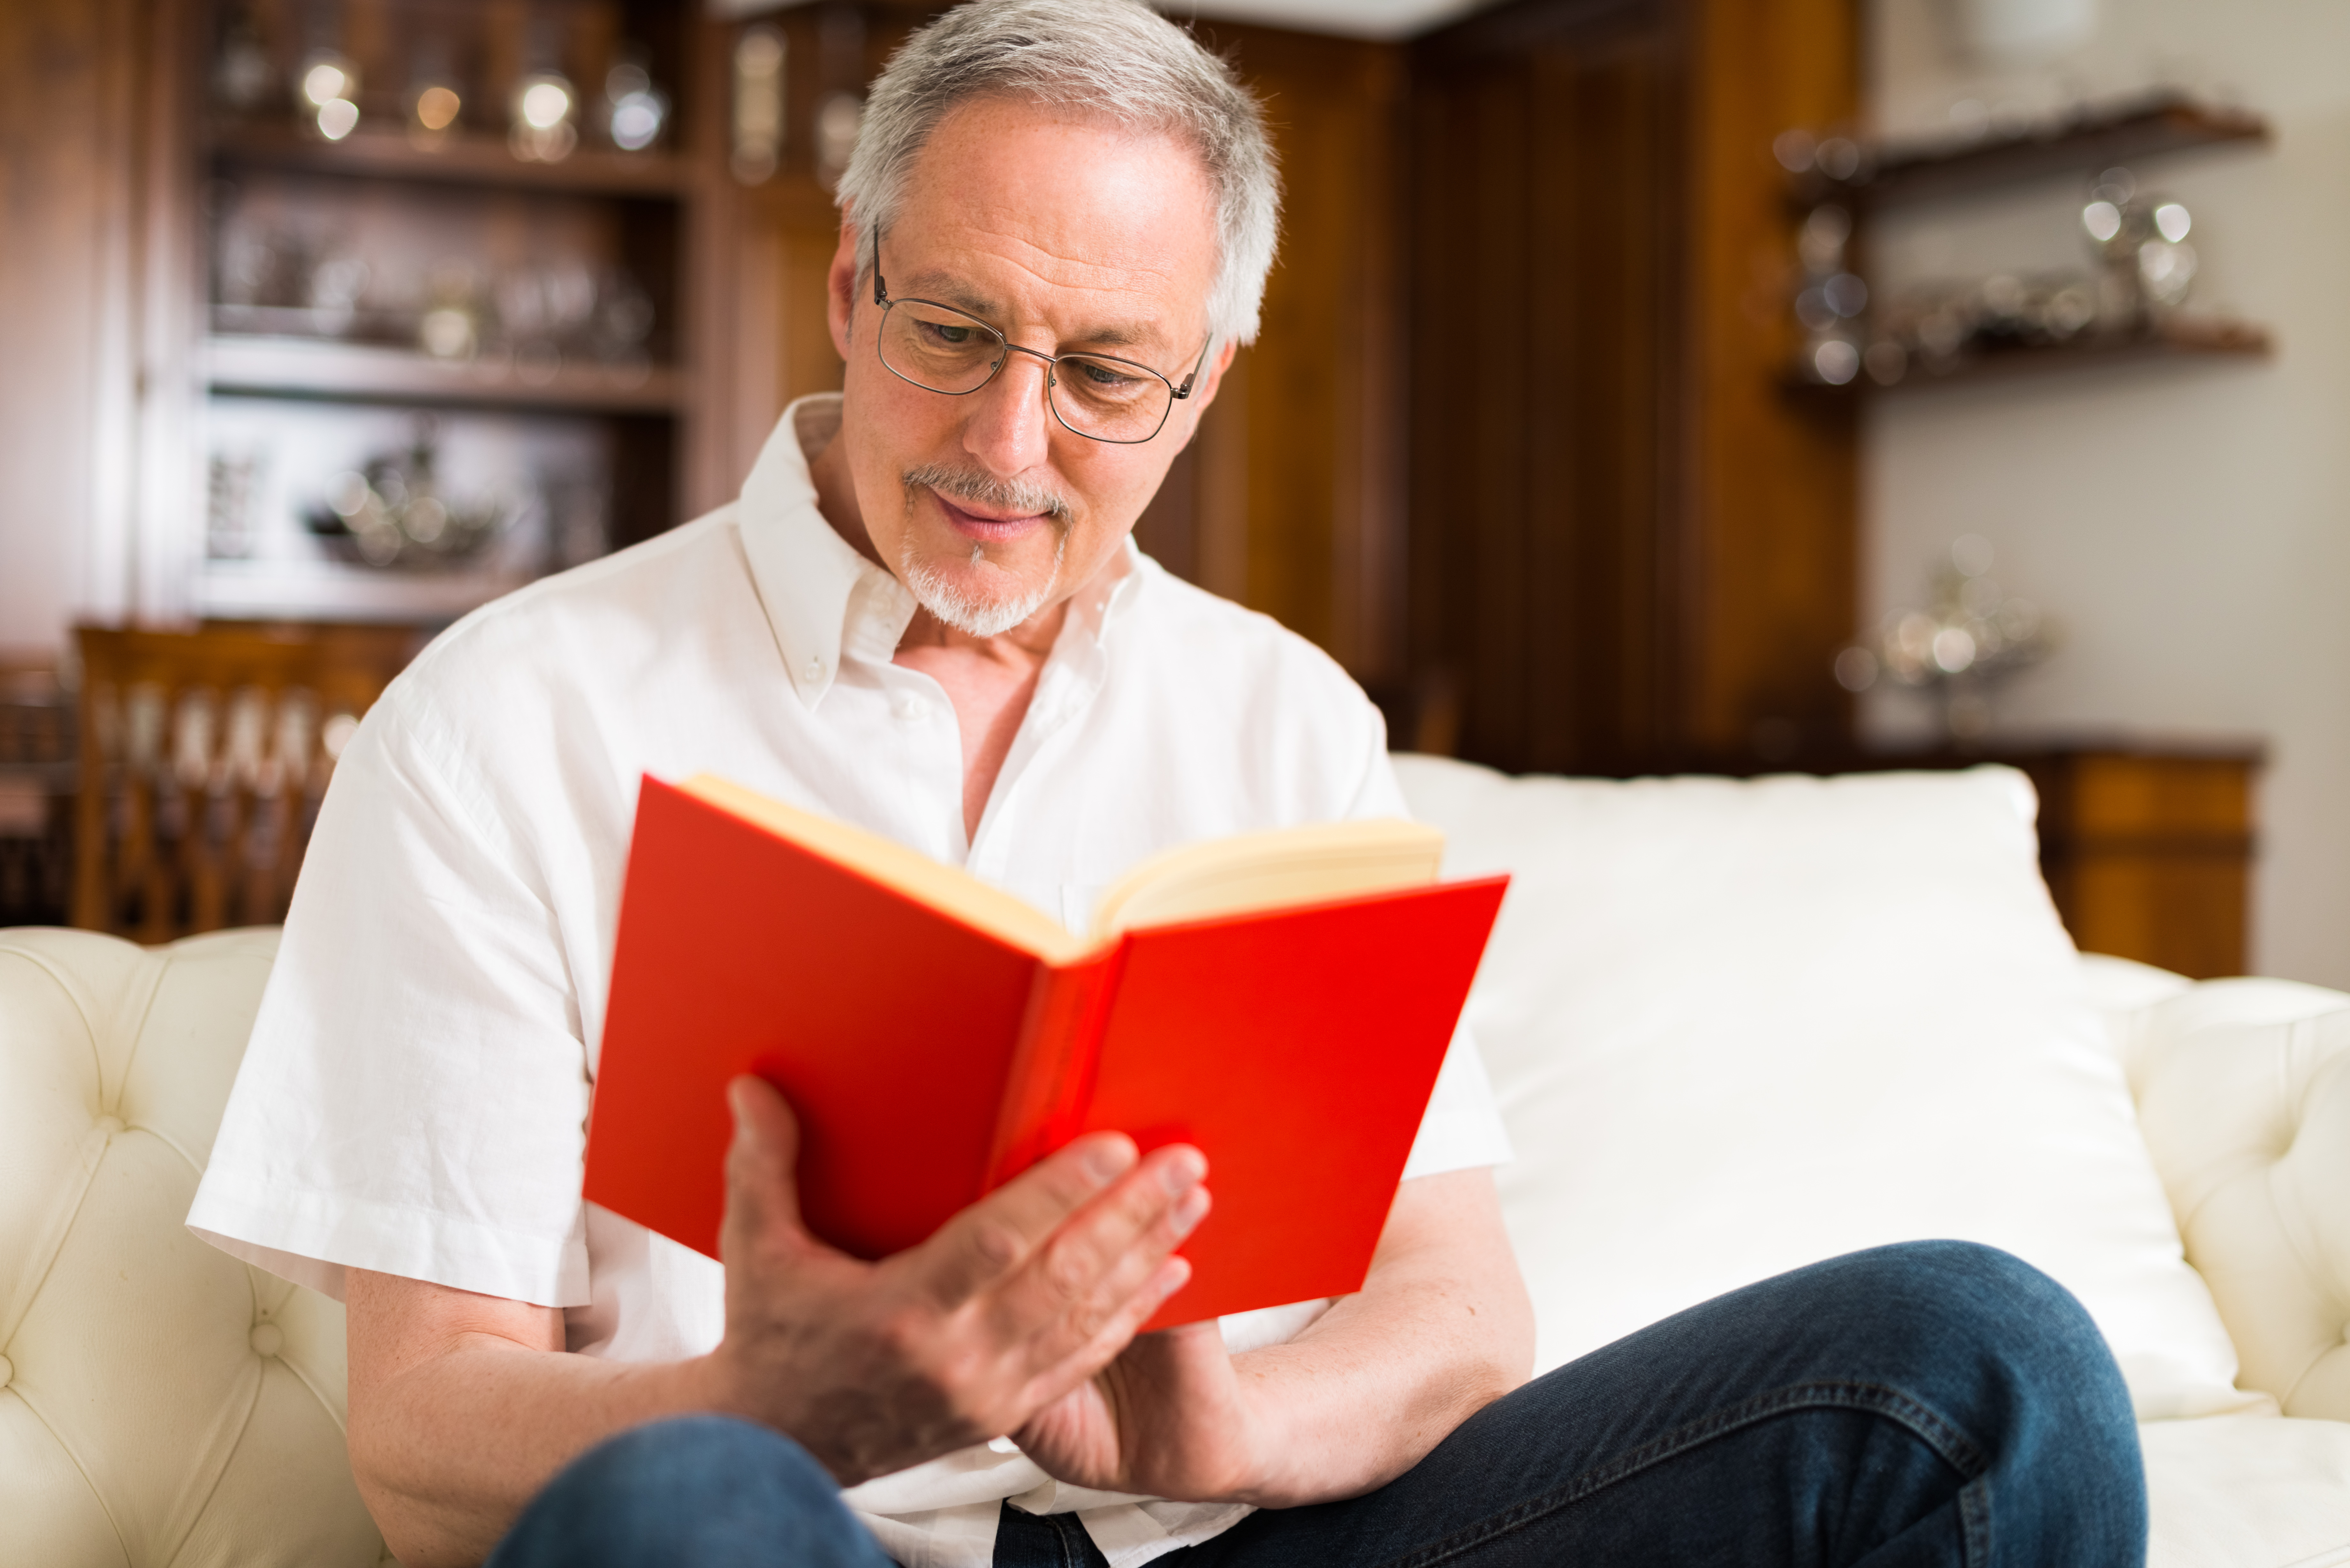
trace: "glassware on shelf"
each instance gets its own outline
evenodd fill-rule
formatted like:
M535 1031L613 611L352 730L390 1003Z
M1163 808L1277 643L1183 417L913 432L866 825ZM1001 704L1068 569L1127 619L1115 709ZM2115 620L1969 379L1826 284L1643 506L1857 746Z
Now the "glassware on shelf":
M240 112L250 113L261 108L271 93L275 75L263 36L249 5L240 5L232 12L223 31L221 45L213 62L213 85L218 101Z
M1838 387L1851 382L1863 367L1862 332L1870 296L1866 283L1846 265L1846 249L1853 230L1849 210L1836 202L1823 202L1810 209L1797 233L1797 249L1801 276L1794 296L1794 311L1804 336L1797 352L1796 374L1801 379ZM1799 161L1806 170L1815 165L1818 153L1805 144L1790 142L1791 132L1778 139L1781 161Z
M374 567L437 568L463 564L500 535L515 514L513 507L495 498L460 504L442 495L435 474L438 428L432 415L419 415L408 451L377 457L359 470L337 474L321 504L310 506L304 517L311 531L341 553Z
M669 117L669 99L654 87L642 49L625 46L621 59L606 76L605 126L612 144L625 151L641 151L652 146L660 138Z
M1960 746L1972 745L1989 733L1996 691L2013 675L2043 660L2059 644L2055 629L2033 602L2009 594L1990 575L1996 551L1988 537L1970 534L1953 541L1947 556L1934 569L1928 606L1891 611L1874 642L1856 642L1838 653L1833 669L1839 684L1858 694L1886 678L1904 688L1927 691L1939 700L1945 731Z
M784 75L786 49L784 35L772 25L761 23L745 28L732 51L731 170L739 182L758 185L773 176L778 166L785 136Z
M2101 175L2081 212L2081 222L2100 266L2100 304L2109 326L2116 330L2141 330L2154 315L2179 307L2187 298L2197 270L2197 253L2185 242L2193 223L2189 209L2176 199L2140 191L2130 170L2114 167Z
M407 133L411 144L424 151L434 151L443 145L459 124L463 109L463 94L450 62L450 50L445 41L435 35L420 38L412 64L407 99L409 109Z
M309 109L317 132L332 142L348 136L359 121L359 110L357 102L359 86L359 67L347 57L333 48L314 49L304 59L297 80L298 98Z

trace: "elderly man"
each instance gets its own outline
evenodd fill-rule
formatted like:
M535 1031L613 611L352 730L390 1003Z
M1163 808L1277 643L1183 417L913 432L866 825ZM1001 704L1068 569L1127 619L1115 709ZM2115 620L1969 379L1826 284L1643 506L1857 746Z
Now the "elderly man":
M1187 35L1128 0L982 0L915 36L875 86L843 201L829 309L846 389L790 409L732 508L482 610L436 642L368 717L328 797L262 1015L190 1223L226 1249L348 1302L351 1456L361 1492L402 1562L852 1564L1698 1562L2124 1563L2143 1552L2144 1505L2126 1395L2093 1327L2061 1289L2002 1253L1939 1243L1835 1260L1709 1303L1529 1384L1532 1322L1488 1175L1508 1148L1471 1047L1455 1043L1360 1293L1137 1337L1134 1330L1186 1276L1178 1247L1211 1202L1201 1155L1096 1135L1058 1152L905 1253L871 1265L826 1249L797 1222L791 1111L764 1083L737 1081L723 1268L579 1200L584 1117L636 781L708 770L889 835L1065 914L1148 852L1206 836L1401 810L1376 712L1333 663L1273 624L1170 579L1128 535L1254 324L1274 231L1275 181L1256 105Z

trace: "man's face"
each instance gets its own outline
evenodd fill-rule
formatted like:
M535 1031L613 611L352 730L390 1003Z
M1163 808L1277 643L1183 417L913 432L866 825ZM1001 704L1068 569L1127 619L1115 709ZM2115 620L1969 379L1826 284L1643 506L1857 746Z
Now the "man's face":
M1207 334L1206 302L1216 263L1214 201L1197 155L1165 136L1130 134L1024 104L985 99L961 106L939 124L917 162L898 219L880 241L879 265L891 298L925 298L955 306L1000 328L1012 343L1050 354L1092 351L1147 365L1180 387L1198 359ZM832 269L832 330L847 366L840 437L867 533L878 555L941 619L976 635L993 635L1061 601L1093 576L1128 533L1192 432L1231 351L1216 354L1154 439L1136 445L1098 442L1062 427L1046 405L1044 363L1016 352L983 389L962 397L931 391L893 376L876 353L880 311L856 270L872 256L852 253L846 239Z

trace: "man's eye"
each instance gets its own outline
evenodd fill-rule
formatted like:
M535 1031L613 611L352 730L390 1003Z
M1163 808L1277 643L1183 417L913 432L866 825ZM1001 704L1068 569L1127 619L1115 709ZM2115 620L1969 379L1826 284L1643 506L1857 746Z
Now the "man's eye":
M955 347L967 346L976 336L974 329L969 327L945 323L925 323L926 330L941 346Z
M1080 372L1094 388L1107 391L1122 390L1134 385L1139 378L1120 373L1107 365L1090 360L1079 361Z

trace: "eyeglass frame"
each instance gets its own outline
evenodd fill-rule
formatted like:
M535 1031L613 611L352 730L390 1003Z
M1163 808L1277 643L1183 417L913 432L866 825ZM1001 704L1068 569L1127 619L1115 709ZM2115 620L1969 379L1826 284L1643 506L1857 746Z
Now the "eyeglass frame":
M1180 386L1151 367L1115 356L1086 351L1069 355L1051 355L1014 343L1003 329L961 307L925 298L893 299L889 296L879 261L879 226L871 238L874 302L882 313L876 335L877 360L894 376L905 383L937 395L959 397L975 394L996 379L1014 352L1038 358L1045 366L1045 401L1056 422L1073 434L1106 444L1145 444L1162 431L1176 400L1187 400L1216 338L1211 332L1192 369ZM917 381L890 364L881 350L881 337L889 312L899 304L925 306L962 317L992 333L1007 352L978 384L961 391L950 391ZM1057 381L1053 369L1065 358L1103 361L1132 369L1159 380L1170 394L1158 424L1149 435L1128 439L1100 436L1076 427L1062 415L1050 393Z

